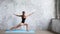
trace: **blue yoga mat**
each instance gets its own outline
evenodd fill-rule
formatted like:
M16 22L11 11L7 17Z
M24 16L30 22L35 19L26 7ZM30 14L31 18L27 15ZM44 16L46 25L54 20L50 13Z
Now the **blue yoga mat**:
M35 33L35 31L33 30L25 31L27 30L6 30L6 33Z

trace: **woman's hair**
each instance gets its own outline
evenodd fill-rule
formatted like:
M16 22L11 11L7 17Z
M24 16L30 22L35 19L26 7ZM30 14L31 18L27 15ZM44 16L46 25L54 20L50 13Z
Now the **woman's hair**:
M25 13L25 11L21 12L24 13Z
M22 14L25 14L25 11L22 11Z

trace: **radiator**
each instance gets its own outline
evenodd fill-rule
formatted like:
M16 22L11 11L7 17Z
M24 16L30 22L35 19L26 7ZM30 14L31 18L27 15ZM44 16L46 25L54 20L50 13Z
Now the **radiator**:
M60 33L60 20L58 19L53 19L52 22L52 30L55 32Z

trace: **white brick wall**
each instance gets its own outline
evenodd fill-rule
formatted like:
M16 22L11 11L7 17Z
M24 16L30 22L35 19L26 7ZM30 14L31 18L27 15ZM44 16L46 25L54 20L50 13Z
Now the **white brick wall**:
M32 12L36 12L35 13L26 19L26 23L29 23L30 29L35 29L38 24L42 29L47 29L49 22L51 18L54 18L54 0L0 0L0 23L4 23L2 24L6 23L8 24L6 24L9 29L11 26L14 26L21 22L21 18L18 17L13 15L13 13L17 13L15 14L20 13L20 15L23 10L26 11L27 15L28 14ZM32 27L34 28L31 28Z

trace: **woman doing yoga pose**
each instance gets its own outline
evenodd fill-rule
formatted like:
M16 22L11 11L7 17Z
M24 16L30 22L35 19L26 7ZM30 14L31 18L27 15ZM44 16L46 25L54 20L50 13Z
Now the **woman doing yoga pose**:
M22 25L26 26L26 30L28 31L28 25L29 24L25 23L26 18L29 16L33 14L34 13L28 14L30 15L25 15L25 11L22 11L22 15L15 15L21 17L22 20L21 23L20 23L16 26L12 27L10 30L15 29L22 26Z

